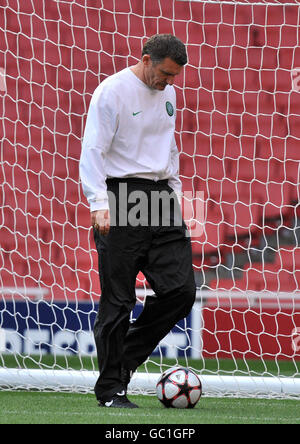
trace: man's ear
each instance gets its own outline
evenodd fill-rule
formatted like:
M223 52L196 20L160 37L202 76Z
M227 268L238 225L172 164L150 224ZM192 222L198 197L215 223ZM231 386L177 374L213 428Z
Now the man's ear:
M145 54L144 56L143 54L142 61L145 66L149 66L151 62L151 58L149 54Z

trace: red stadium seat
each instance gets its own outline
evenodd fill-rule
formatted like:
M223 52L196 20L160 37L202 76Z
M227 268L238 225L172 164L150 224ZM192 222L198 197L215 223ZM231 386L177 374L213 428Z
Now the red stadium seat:
M224 246L226 227L224 220L225 220L222 210L221 206L215 203L211 200L207 200L205 204L205 217L203 227L203 231L201 235L192 236L192 241L193 253L196 255L205 256L218 253Z
M266 37L265 41L266 45L270 47L277 48L280 46L281 36L281 27L275 26L269 26L265 28Z
M300 66L298 19L292 8L233 7L226 5L177 2L172 10L168 1L130 2L102 1L101 15L84 0L76 2L48 2L46 11L42 2L23 2L18 11L9 6L0 20L0 34L4 49L1 65L6 67L8 94L0 95L3 118L3 161L0 170L1 259L6 269L1 271L1 279L6 284L48 284L54 297L74 298L80 288L85 289L81 296L92 293L94 282L89 273L95 269L96 261L93 241L89 230L90 214L78 180L82 132L91 95L100 80L139 58L145 36L159 32L174 32L188 43L189 62L177 84L178 106L177 143L182 152L180 169L184 191L204 191L206 208L203 233L193 237L193 251L196 256L221 255L224 248L239 243L241 238L256 234L259 227L268 227L272 218L290 219L299 201L300 120L299 115L299 94L293 82L298 73L292 71ZM242 280L221 280L211 283L211 288L294 291L299 283L300 253L287 247L277 252L274 264L262 269L258 264L246 270ZM10 32L3 33L7 23ZM129 30L134 30L133 36L128 36Z
M239 280L237 284L238 288L243 289L249 291L260 291L264 288L265 284L264 277L260 270L255 267L255 264L251 264L253 265L247 269L246 267L245 271L244 271L242 279Z
M198 91L199 106L202 111L212 111L214 108L214 101L213 92L203 88L200 88Z
M253 281L257 283L257 290L273 292L277 293L278 292L286 292L295 291L299 288L298 279L292 272L285 271L285 270L281 271L277 271L269 267L266 269L262 270L260 275L258 274L256 279ZM253 279L253 275L252 273L251 279Z
M209 288L212 290L220 290L218 291L227 290L235 290L236 288L236 282L231 279L212 279L214 280L210 281Z
M282 269L284 270L288 270L295 271L300 270L300 248L296 248L289 246L284 246L286 247L281 247L276 256L274 264L274 268L278 270Z
M297 67L300 65L295 64L295 49L293 48L280 48L279 51L279 56L280 68L289 70L290 72L296 65Z
M284 144L284 150L283 150L285 154L285 160L295 160L299 161L300 159L300 148L299 150L300 145L300 141L293 133L293 136L287 138Z
M264 221L266 221L275 218L283 218L287 216L292 210L291 203L291 186L288 182L282 183L277 183L271 182L264 184L254 181L251 185L251 189L254 195L259 196L260 201L262 205L263 215Z
M211 155L208 159L208 166L207 177L219 180L222 180L225 176L226 178L225 168L225 164L223 160L219 158L212 156Z
M248 282L253 286L255 290L263 291L278 292L293 292L299 290L300 286L300 274L299 270L291 270L280 268L279 269L278 264L269 264L253 263L250 267L245 269L243 280Z
M241 136L239 139L240 150L240 154L241 156L246 158L247 159L255 159L256 155L256 147L255 143L256 141L254 137L250 136Z

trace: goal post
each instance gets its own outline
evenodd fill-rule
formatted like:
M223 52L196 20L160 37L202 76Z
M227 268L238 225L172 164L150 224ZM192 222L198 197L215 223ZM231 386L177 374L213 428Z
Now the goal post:
M146 38L157 33L174 33L187 45L188 61L176 85L177 101L176 141L180 152L180 175L183 185L183 209L192 237L193 259L197 288L197 299L191 314L176 326L159 345L144 367L135 374L130 386L132 393L153 393L160 373L172 365L190 366L202 379L204 396L252 396L300 398L300 214L299 210L300 82L299 1L266 1L128 0L7 0L0 8L0 102L2 117L0 127L0 390L27 389L92 392L97 375L93 327L101 294L98 273L98 260L89 225L89 209L79 181L79 162L82 138L90 99L97 85L110 75L137 62ZM145 298L151 291L143 275L137 277L137 305L132 314L132 321L140 315Z

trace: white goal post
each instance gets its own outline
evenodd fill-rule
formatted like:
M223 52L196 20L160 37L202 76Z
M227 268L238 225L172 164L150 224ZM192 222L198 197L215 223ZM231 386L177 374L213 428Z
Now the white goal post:
M300 383L296 378L288 377L281 377L272 375L266 376L244 376L209 374L201 374L201 382L204 395L208 397L230 396L235 397L251 397L262 398L269 397L298 399L300 395ZM77 370L58 370L42 369L38 370L24 369L0 368L0 389L5 390L31 390L91 393L98 376L97 371ZM128 389L130 394L156 394L156 385L161 373L136 372L133 377ZM206 301L205 304L210 305L210 292L199 293L193 312L194 323L193 327L196 332L201 332L201 325L195 325L200 322L199 312L203 307L203 297ZM220 304L226 306L229 297L231 305L235 306L235 301L239 296L233 293L229 295L224 292L219 292L218 297ZM244 303L254 307L259 305L262 295L259 293L246 295ZM202 348L200 334L194 340L194 357L200 357ZM0 329L0 353L4 351L5 331ZM274 296L262 296L269 301L269 307L274 305ZM300 296L295 296L294 300L296 308L300 308ZM282 294L280 297L283 304L291 296ZM137 296L141 295L142 291L138 291ZM161 346L165 346L163 340ZM238 307L242 306L238 302Z
M0 7L0 104L1 108L0 181L0 390L27 389L92 392L97 375L92 329L101 294L97 269L97 256L89 225L89 209L82 192L78 171L82 137L91 96L97 85L112 73L138 62L145 39L156 33L174 33L187 45L188 61L177 83L177 117L176 138L180 155L180 172L184 194L184 212L192 235L193 261L197 286L197 300L190 316L178 324L160 344L142 370L135 374L130 386L132 393L154 393L157 380L162 371L173 365L189 366L200 375L205 396L300 398L300 213L299 209L300 113L300 18L298 1L125 0L7 0ZM137 304L131 319L138 317L150 288L141 273L137 280Z

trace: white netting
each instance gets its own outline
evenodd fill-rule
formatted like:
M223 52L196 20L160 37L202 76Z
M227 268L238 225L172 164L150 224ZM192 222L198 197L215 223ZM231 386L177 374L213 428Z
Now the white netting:
M95 353L91 331L100 294L97 270L97 258L89 227L89 210L81 189L78 170L82 136L91 95L100 81L117 71L138 62L145 39L156 33L174 33L187 44L189 62L176 86L178 100L177 141L181 156L181 176L185 192L203 193L205 201L205 220L203 233L193 238L194 262L198 291L198 301L191 316L170 334L158 352L159 362L187 361L199 371L219 376L225 374L299 377L300 321L299 295L300 271L299 222L300 86L299 7L296 2L208 2L165 0L78 0L74 1L34 0L3 0L0 6L0 101L1 105L0 224L1 228L0 273L0 367L28 367L58 369L67 367L95 369L93 360ZM139 296L142 301L148 286L140 275L137 282Z

